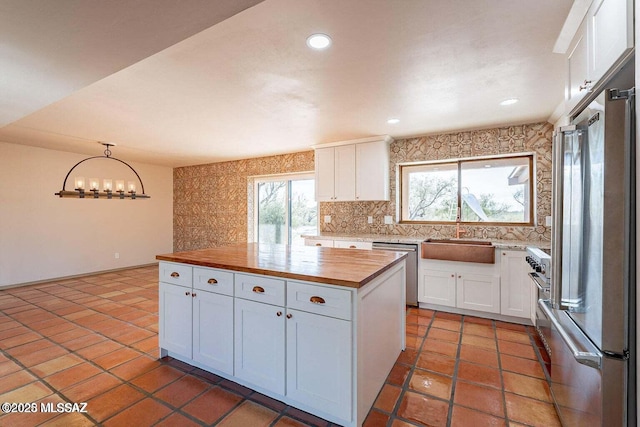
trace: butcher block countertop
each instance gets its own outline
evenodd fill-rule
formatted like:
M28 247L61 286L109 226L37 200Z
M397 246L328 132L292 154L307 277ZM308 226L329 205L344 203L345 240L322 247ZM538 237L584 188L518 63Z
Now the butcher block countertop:
M251 243L244 243L228 246L158 255L157 260L188 264L285 278L357 288L363 286L405 258L407 254L400 252L356 250L350 249Z

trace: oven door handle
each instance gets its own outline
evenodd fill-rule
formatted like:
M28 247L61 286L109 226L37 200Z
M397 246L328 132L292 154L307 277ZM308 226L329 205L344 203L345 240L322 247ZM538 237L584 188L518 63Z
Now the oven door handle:
M544 286L541 284L542 280L537 273L528 273L528 274L531 279L536 285L541 292L548 294L550 291L550 287L548 286Z
M544 314L551 322L553 326L558 332L562 339L569 349L576 361L584 365L597 369L601 369L602 355L595 347L593 349L585 348L580 348L585 346L580 343L576 343L560 320L556 316L554 312L555 310L551 308L548 301L538 300L538 306L543 310ZM575 328L581 333L577 327Z

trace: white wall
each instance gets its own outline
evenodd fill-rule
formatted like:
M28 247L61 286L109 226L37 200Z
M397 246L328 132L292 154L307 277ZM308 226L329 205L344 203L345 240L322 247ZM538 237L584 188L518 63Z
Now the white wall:
M59 198L53 194L60 190L66 174L73 165L90 156L0 142L0 287L30 282L153 263L157 254L172 252L173 168L130 162L140 175L150 200L90 200ZM89 177L135 180L135 175L125 166L115 161L97 159L83 163L69 178L66 189L71 191L74 187L73 176L78 175ZM113 156L118 158L116 146ZM115 259L115 252L119 252L119 259ZM95 155L101 155L101 149Z

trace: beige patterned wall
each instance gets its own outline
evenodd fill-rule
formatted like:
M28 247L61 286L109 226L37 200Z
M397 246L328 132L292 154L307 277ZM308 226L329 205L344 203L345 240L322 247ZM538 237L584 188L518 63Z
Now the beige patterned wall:
M537 226L463 226L467 232L464 237L501 239L510 240L550 241L550 228L545 227L545 217L551 215L551 146L553 127L550 123L538 123L473 131L434 135L416 138L395 140L390 146L390 180L391 202L353 202L321 203L320 218L331 214L332 222L328 224L321 223L321 230L326 233L375 234L445 238L455 236L455 226L447 225L412 225L402 224L384 225L384 215L396 216L396 163L529 152L535 152L537 201L536 206ZM373 216L373 224L367 224L367 216Z
M322 232L329 233L400 235L441 238L455 235L455 225L384 225L384 215L395 217L396 163L498 154L536 152L537 227L465 226L469 232L466 237L538 241L550 241L550 229L544 226L545 218L551 211L551 146L553 126L547 123L530 124L397 140L390 145L390 168L391 202L341 202L320 204L320 218L330 214L333 221L329 224L320 223ZM178 168L174 169L174 251L197 249L241 242L251 241L252 196L254 176L309 171L314 170L314 157L312 151L298 153ZM373 224L367 224L367 216L373 216Z
M247 219L251 214L248 201L251 197L253 176L310 171L314 171L314 158L313 151L298 153L178 168L174 169L174 251L198 249L248 241L249 224Z

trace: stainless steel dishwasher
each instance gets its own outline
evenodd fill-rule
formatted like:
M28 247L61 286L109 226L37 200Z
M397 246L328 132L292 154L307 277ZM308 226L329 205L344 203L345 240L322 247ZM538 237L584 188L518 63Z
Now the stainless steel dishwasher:
M403 252L407 252L406 265L406 305L417 306L418 304L417 298L418 292L418 244L410 243L373 242L372 250L383 250Z

